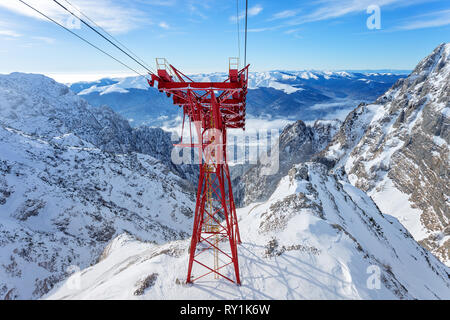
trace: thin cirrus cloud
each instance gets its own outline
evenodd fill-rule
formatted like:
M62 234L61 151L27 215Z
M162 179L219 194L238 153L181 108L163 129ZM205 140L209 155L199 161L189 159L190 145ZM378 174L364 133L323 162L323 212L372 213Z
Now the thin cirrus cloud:
M275 14L269 19L267 20L270 21L279 20L293 17L299 14L302 11L299 9L295 9L297 10L286 10L279 12Z
M0 30L0 36L4 36L11 37L15 38L23 36L21 34L16 32L17 31L9 30Z
M171 7L176 5L178 1L174 0L136 0L139 2L148 5L158 6Z
M118 1L106 0L98 0L94 1L88 0L70 0L73 5L91 18L108 31L117 34L124 33L137 28L148 22L143 12L136 9L125 6ZM53 1L31 0L25 0L28 4L49 16L57 21L70 27L72 25L69 21L71 15ZM17 0L0 0L0 6L15 13L41 20L46 19ZM77 15L76 9L71 8L66 2L61 3Z
M445 10L443 11L433 12L421 15L408 19L409 20L393 29L395 30L412 30L437 27L443 26L450 25L450 10Z
M19 38L23 36L23 34L19 33L17 30L17 25L16 23L12 23L8 21L2 16L0 16L0 36L4 39L8 39Z
M288 35L290 35L297 39L302 39L303 37L300 33L301 30L297 28L295 29L290 29L285 31L284 33Z
M248 32L262 32L275 30L279 29L283 27L282 25L274 25L276 26L266 27L256 28L252 28L248 29Z
M405 3L409 2L405 0L360 0L356 1L350 0L337 1L331 0L325 0L320 2L320 6L315 7L313 10L306 14L294 18L287 22L287 24L292 25L298 25L306 23L311 22L326 20L336 18L350 14L365 11L371 5L385 6L389 5Z
M247 30L247 31L251 33L255 33L269 31L276 29L276 27L268 27L266 28L251 28Z
M263 11L263 7L262 6L258 4L248 9L248 16L251 17L257 16L259 14ZM245 11L241 11L238 17L239 20L242 20L244 17L245 19ZM235 22L237 21L237 17L235 16L231 16L230 19L230 21Z
M370 5L377 5L383 8L398 8L416 5L427 2L424 0L360 0L356 1L352 0L343 0L339 1L331 0L322 0L311 5L311 4L301 8L285 10L274 14L266 21L278 21L278 27L266 27L263 31L288 28L284 33L298 36L298 31L292 27L304 24L338 18L348 15L366 11ZM442 26L450 24L450 9L442 11L411 18L402 25L392 29L391 31L400 30L410 30Z
M289 28L283 33L293 35L299 39L298 29L294 29L293 27L307 23L331 19L366 10L369 5L377 5L381 6L386 5L402 3L406 2L407 0L342 0L338 1L334 0L323 0L313 3L309 3L303 7L300 8L284 10L276 13L270 17L267 21L273 21L279 24L275 27L265 29L269 30ZM410 1L425 1L423 0L409 0Z
M366 11L369 6L376 5L383 8L384 7L401 7L410 6L425 2L428 0L345 0L338 1L334 0L322 0L312 4L308 4L308 9L305 7L292 10L287 10L279 12L272 16L269 20L285 20L285 25L292 26L313 22L327 20L337 18L348 15Z
M35 40L37 40L43 42L47 44L52 44L56 42L57 41L53 38L41 36L34 36L36 37L31 37Z
M167 30L171 28L170 27L166 22L160 22L159 24L159 28L160 27Z

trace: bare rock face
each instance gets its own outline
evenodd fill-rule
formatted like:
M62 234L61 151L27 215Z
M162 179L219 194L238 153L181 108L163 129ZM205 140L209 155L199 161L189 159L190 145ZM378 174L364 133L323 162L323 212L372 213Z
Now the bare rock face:
M40 213L38 212L45 207L45 202L41 200L37 199L27 199L20 207L19 206L14 214L14 215L18 220L23 221L27 220L27 219L32 216L36 216Z
M158 277L158 275L157 273L153 273L147 277L143 280L137 283L137 287L138 287L134 293L134 295L139 296L143 295L147 289L153 287Z
M278 143L271 150L279 150L279 154L273 154L274 157L278 157L279 167L277 171L269 175L263 173L265 169L270 165L259 164L248 167L243 174L238 175L234 175L234 179L233 184L235 196L239 205L247 205L253 202L267 200L276 188L278 183L283 176L286 176L294 164L302 163L310 160L313 155L325 148L337 131L340 124L339 120L327 121L317 121L312 125L306 125L303 121L300 120L287 126L280 135Z
M354 185L370 194L383 212L397 217L406 226L416 239L445 263L450 263L450 212L449 163L450 121L450 43L439 45L427 58L423 59L406 79L399 80L392 88L370 105L361 105L349 114L336 136L329 145L316 159L334 169L343 168Z

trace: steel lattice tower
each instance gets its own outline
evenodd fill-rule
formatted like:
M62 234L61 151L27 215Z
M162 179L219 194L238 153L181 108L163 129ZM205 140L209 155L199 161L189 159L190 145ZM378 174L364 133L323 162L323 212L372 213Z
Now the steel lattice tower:
M228 78L222 82L195 82L168 63L165 59L157 58L157 75L151 74L152 79L148 81L150 86L154 86L156 81L159 92L165 92L168 97L172 96L174 104L183 108L183 130L186 117L189 122L189 127L194 124L197 141L193 143L193 136L191 132L190 143L183 143L183 136L177 146L198 148L200 169L196 202L193 230L189 252L187 283L193 282L209 274L213 273L216 278L222 277L232 282L240 284L237 244L241 243L226 152L227 140L227 128L245 129L245 114L248 74L248 65L239 71L239 58L230 58Z

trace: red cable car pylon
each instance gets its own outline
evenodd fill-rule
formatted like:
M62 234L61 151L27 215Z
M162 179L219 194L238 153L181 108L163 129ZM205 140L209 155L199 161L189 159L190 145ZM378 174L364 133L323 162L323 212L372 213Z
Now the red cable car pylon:
M173 103L183 108L183 117L195 125L197 142L191 143L183 144L183 136L177 146L198 148L200 169L196 202L193 230L189 252L189 260L187 278L187 283L191 283L209 274L214 274L215 278L222 277L232 282L240 284L237 244L241 243L226 152L227 138L227 129L234 128L245 130L245 116L248 75L248 65L239 71L239 58L230 58L228 78L222 82L195 82L168 63L165 59L157 58L157 75L151 74L152 79L148 81L150 86L154 86L157 80L159 91L173 97Z

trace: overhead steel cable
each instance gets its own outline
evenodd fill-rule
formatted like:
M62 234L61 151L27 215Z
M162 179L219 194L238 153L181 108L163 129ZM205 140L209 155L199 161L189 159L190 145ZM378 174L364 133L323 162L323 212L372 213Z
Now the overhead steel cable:
M240 31L239 18L240 20L239 11L239 0L236 0L236 15L237 27L237 31L238 49L238 56L240 62L241 55L240 38Z
M150 74L154 74L154 72L152 71L143 64L137 60L128 53L121 48L93 27L92 26L77 15L63 5L58 1L57 0L53 0L54 2L73 16L78 19L85 25L93 31L99 35L107 41L126 55L142 67L147 70Z
M248 11L248 0L246 0L245 20L245 42L244 59L244 67L246 67L247 63L246 64L247 54L247 29Z
M152 68L141 58L130 49L121 42L115 37L98 24L92 19L85 14L77 7L67 0L63 0L78 12L90 22L93 24L104 33L121 46L127 51L135 58L145 65L148 69L152 70Z
M109 57L140 76L147 78L147 77L121 61L105 51L100 48L82 37L69 29L50 17L45 14L22 0L17 0L22 3L31 9L44 17L50 21L56 24L70 33L80 39Z

